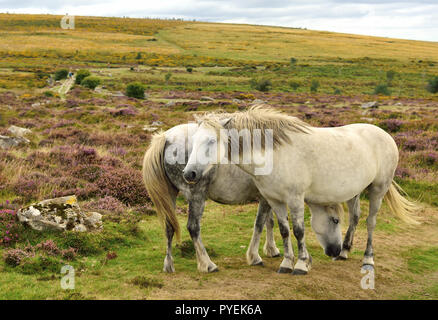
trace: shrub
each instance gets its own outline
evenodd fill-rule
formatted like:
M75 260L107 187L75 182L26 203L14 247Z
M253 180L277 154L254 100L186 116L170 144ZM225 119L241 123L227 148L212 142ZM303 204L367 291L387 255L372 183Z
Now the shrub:
M82 80L90 76L92 74L86 69L81 69L77 71L75 82L77 84L81 84Z
M386 72L386 76L388 81L390 82L394 79L397 74L398 73L393 70L390 70Z
M335 88L334 91L334 93L332 94L338 95L342 94L342 92L339 88Z
M395 132L399 131L404 123L404 121L397 119L386 119L379 124L380 127L385 130L391 132Z
M47 97L53 97L54 95L55 94L51 91L48 90L44 92L44 95Z
M170 72L168 72L165 76L165 81L167 84L172 76L172 73Z
M67 69L61 69L56 71L54 76L55 78L55 80L59 80L66 79L68 75L68 73L69 73Z
M310 88L310 91L314 93L318 91L318 89L320 86L320 84L318 80L312 80Z
M186 70L187 72L192 73L193 69L192 67L187 67Z
M100 78L93 76L88 76L81 81L81 85L87 88L94 90L101 82Z
M295 91L300 87L300 83L299 83L296 81L290 81L289 84L290 87Z
M437 76L433 78L428 80L428 83L426 87L427 91L428 91L433 94L438 93L438 76Z
M297 63L297 59L293 57L291 58L290 59L290 65L293 66Z
M374 94L377 95L384 95L389 96L391 93L387 85L385 84L378 84L374 90Z
M259 79L261 80L252 79L250 85L251 83L251 87L259 91L263 92L267 92L271 89L272 85L271 81L268 79Z
M21 249L9 249L4 253L3 257L6 264L10 266L15 267L21 264L26 258L31 258L32 254Z
M126 88L126 95L129 97L131 97L139 99L144 99L145 96L144 91L145 89L143 84L138 82L134 82L129 84L128 84Z

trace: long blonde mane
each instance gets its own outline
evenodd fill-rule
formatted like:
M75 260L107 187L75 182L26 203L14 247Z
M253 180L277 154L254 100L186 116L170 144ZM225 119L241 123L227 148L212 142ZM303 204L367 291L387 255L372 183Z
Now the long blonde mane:
M262 141L265 141L265 133L267 129L271 129L273 134L273 140L274 148L284 143L291 143L289 133L295 132L298 133L310 133L312 127L308 124L295 117L287 115L278 110L269 107L265 105L256 105L245 111L230 113L210 113L199 117L196 119L206 126L217 130L224 129L235 129L239 130L246 129L252 134L255 129L260 129ZM220 120L229 119L228 123L223 127Z

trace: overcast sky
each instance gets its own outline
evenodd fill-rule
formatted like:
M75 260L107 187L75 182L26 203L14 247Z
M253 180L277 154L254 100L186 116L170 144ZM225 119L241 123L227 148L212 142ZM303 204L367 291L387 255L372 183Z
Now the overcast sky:
M420 40L438 41L438 0L363 0L355 1L333 0L196 0L78 0L66 1L62 0L0 0L0 12L66 14L77 15L147 17L196 19L202 21L241 23L299 27L316 30L320 30Z

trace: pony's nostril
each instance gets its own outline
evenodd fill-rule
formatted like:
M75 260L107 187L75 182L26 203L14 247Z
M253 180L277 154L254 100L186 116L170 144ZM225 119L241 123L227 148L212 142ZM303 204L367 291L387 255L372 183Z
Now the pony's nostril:
M191 180L195 180L196 178L196 172L195 171L191 171L189 174L190 181Z

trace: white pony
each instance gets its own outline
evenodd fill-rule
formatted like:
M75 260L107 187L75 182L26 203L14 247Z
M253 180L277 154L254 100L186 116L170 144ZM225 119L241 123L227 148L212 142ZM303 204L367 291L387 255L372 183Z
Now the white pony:
M370 267L374 266L372 240L376 219L376 215L381 205L383 198L387 199L391 211L405 221L411 223L418 223L410 216L416 208L415 204L401 196L393 179L398 161L398 149L391 136L376 126L368 124L354 124L333 128L317 128L267 107L257 106L247 111L230 114L208 114L201 118L199 128L193 137L192 153L184 170L184 178L194 184L207 173L215 159L211 158L209 163L197 161L200 155L215 154L219 161L227 161L230 157L230 148L242 146L241 138L230 135L225 139L219 139L224 129L246 130L254 135L257 131L265 140L271 133L273 149L272 170L269 174L257 175L256 170L267 158L260 157L267 147L253 145L253 150L239 149L239 167L251 175L256 186L276 214L284 244L284 258L280 266L280 271L296 274L307 274L311 267L311 257L306 248L304 233L304 203L308 204L312 212L312 225L322 245L327 241L324 237L333 225L333 236L338 242L331 240L329 246L325 248L326 253L339 259L346 259L353 242L353 237L360 215L360 195L365 189L369 193L369 214L367 219L368 239L363 261L364 266ZM347 201L350 215L349 227L342 245L337 210L317 210L321 208L334 206ZM298 260L293 267L294 256L290 238L287 207L290 211L293 225L293 231L298 243ZM252 156L252 161L244 163L241 160Z

